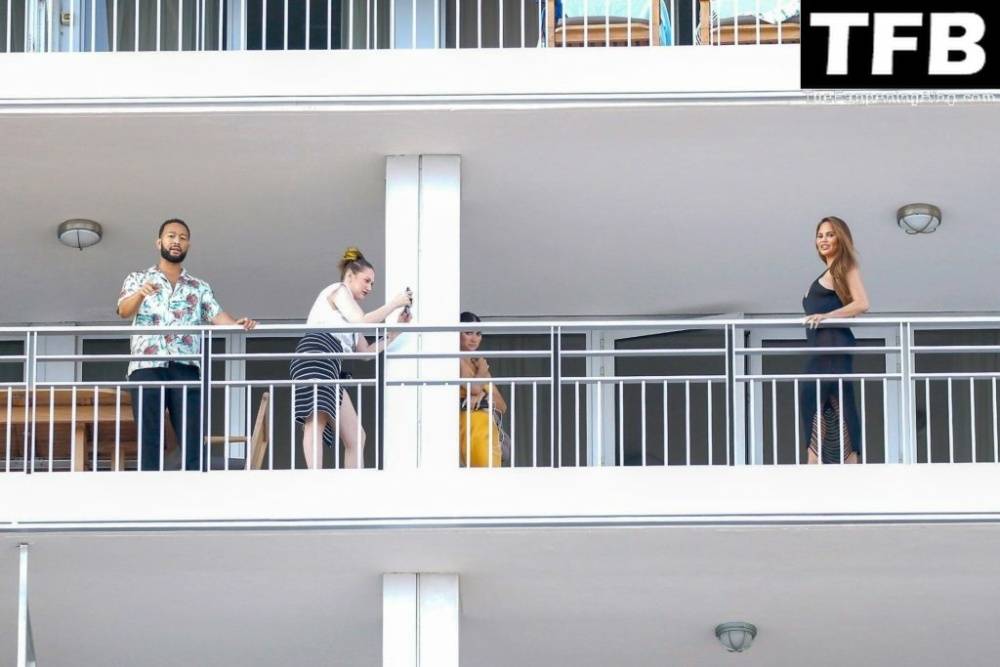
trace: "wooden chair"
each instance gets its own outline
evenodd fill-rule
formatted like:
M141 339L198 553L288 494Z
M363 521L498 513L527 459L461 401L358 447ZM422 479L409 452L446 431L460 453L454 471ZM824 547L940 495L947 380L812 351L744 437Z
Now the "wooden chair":
M599 46L643 46L658 45L660 34L660 0L653 0L650 20L634 18L631 21L631 31L628 18L599 15L584 17L562 17L557 24L555 0L546 0L546 44L550 47L566 47ZM634 4L637 8L644 0L634 0Z
M700 0L699 19L699 43L709 45L758 44L798 43L800 39L800 24L797 19L783 22L780 25L761 21L759 36L756 17L740 16L738 21L728 17L715 24L712 19L712 2L720 3L730 0Z
M269 392L263 392L249 441L250 468L257 470L262 468L268 445L267 437L268 433L268 423L269 405L271 397ZM222 450L224 456L228 456L228 445L236 443L247 443L249 439L245 436L228 435L230 436L216 436L206 437L205 441L209 449L218 448Z

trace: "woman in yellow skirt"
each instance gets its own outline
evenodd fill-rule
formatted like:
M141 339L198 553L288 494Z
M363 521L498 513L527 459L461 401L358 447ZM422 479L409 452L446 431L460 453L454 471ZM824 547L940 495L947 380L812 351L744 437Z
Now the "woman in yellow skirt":
M463 467L500 467L502 463L501 430L490 411L490 406L500 416L508 409L502 395L492 382L482 382L491 378L489 366L484 357L461 357L461 378L468 378L478 380L460 387L459 440L460 461ZM460 335L460 349L464 352L473 352L479 349L482 339L481 331L463 331ZM460 322L479 322L481 318L470 312L462 312Z

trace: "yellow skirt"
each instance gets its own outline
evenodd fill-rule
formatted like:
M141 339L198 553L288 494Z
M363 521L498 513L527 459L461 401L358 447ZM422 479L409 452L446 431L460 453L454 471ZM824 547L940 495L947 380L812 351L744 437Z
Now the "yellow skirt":
M468 466L467 460L471 460L471 467L500 467L502 463L499 429L491 421L489 413L484 410L474 410L470 413L461 409L459 414L460 432L460 459L462 468ZM490 431L492 427L492 438L490 438Z

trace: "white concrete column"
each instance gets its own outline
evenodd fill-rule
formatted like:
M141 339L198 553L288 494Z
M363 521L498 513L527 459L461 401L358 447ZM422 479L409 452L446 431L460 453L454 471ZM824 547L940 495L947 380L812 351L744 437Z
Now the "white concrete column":
M413 315L415 323L438 324L457 322L460 305L460 158L456 156L401 156L388 158L386 168L386 228L385 281L387 298L410 286L415 292ZM385 394L385 418L384 441L385 467L395 469L419 467L453 468L458 466L457 419L458 389L453 386L427 386L423 387L387 387ZM450 379L459 377L459 360L454 359L389 360L386 369L388 379ZM399 336L391 351L454 352L459 348L456 333L424 333Z
M28 568L29 546L23 542L19 547L19 578L18 611L17 658L16 667L36 667L36 662L29 606L28 583Z
M383 667L459 667L460 625L460 602L459 579L457 574L404 573L383 575Z

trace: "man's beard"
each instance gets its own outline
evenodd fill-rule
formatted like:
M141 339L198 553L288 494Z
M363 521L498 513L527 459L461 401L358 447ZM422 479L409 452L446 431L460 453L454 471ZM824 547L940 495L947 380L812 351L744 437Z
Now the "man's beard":
M167 261L175 264L179 264L183 262L186 257L187 252L182 252L178 255L172 255L169 249L162 246L160 252L162 258Z

